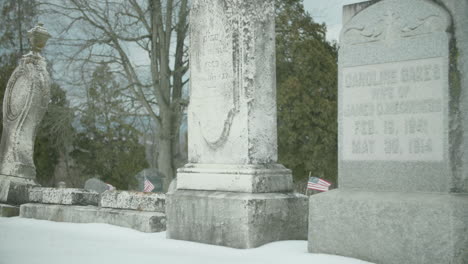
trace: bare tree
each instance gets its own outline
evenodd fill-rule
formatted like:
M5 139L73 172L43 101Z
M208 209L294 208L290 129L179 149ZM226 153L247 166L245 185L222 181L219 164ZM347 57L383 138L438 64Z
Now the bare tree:
M109 64L112 70L126 82L124 96L137 101L139 105L157 126L158 130L156 141L159 149L157 161L159 170L165 175L165 191L175 174L174 158L177 153L179 141L179 130L186 102L183 97L183 88L187 81L186 74L188 70L186 39L188 31L188 0L130 0L124 1L98 0L51 0L44 3L45 13L53 15L60 26L56 43L68 48L61 54L68 62L68 72L80 73L81 80L94 69L93 65L103 63ZM146 54L147 65L143 65L134 59L143 52Z

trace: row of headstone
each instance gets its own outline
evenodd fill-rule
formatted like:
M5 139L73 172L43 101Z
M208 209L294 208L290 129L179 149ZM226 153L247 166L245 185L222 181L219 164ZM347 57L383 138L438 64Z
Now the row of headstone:
M464 0L375 0L345 7L339 54L339 189L310 197L309 208L309 251L349 256L380 263L468 263L468 159L467 155L468 129L468 3ZM275 13L273 0L193 0L190 21L191 100L188 111L189 141L189 164L178 170L175 190L167 195L168 237L239 248L256 247L272 241L305 238L307 227L307 197L293 193L291 172L277 162L275 55ZM1 147L0 202L22 202L12 192L34 183L34 165L28 159L32 154L29 148L16 148L18 141L31 143L30 133L41 118L46 96L31 99L42 110L34 113L22 103L22 96L6 96L5 129ZM100 217L98 212L81 207L57 207L37 205L22 205L25 215L32 212L47 218L61 210L63 219L72 219L78 214L90 221ZM129 207L138 212L138 205L146 202L145 198L115 192L106 196L105 204L119 208ZM27 89L33 81L18 71L7 88L7 94L32 96ZM13 124L25 116L31 116L32 121L16 132ZM33 60L46 68L37 52L22 60L21 67ZM42 69L33 66L41 81L47 79ZM39 43L44 46L45 32L39 28ZM53 195L46 199L64 200Z
M311 196L309 206L309 252L344 255L378 263L409 263L413 264L444 263L468 263L468 132L468 2L464 0L384 0L365 2L344 7L343 26L340 38L339 61L339 113L338 117L339 131L339 190Z
M309 251L350 256L381 263L468 263L468 197L467 158L465 154L468 122L467 41L468 3L463 0L381 0L345 6L339 54L339 189L311 197L309 207ZM168 196L167 212L169 224L168 237L234 247L254 247L270 241L292 238L301 227L288 219L281 219L280 214L291 214L301 222L302 216L294 210L301 198L296 196L281 206L282 195L291 191L289 173L276 162L276 123L274 61L274 14L273 1L195 0L191 15L191 100L188 111L189 137L189 164L178 170L177 190ZM265 208L252 200L271 205ZM289 236L282 236L286 224Z

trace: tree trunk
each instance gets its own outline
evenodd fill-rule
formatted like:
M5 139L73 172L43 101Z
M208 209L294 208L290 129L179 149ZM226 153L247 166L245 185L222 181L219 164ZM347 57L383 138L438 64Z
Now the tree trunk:
M175 175L173 164L174 151L173 148L173 141L174 139L171 132L172 116L170 112L164 111L166 112L161 112L161 125L159 132L159 143L158 167L159 171L164 175L163 186L163 192L167 192L170 183Z

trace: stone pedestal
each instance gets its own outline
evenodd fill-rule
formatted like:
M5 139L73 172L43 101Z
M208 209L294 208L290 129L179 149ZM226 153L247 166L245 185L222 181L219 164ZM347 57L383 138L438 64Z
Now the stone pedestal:
M164 209L165 200L163 194L117 191L107 191L101 194L95 192L82 189L66 188L51 188L33 187L29 192L29 203L22 204L19 208L3 207L0 203L0 216L6 216L5 214L15 213L21 217L54 221L61 222L84 223L105 223L135 229L144 232L158 232L165 231L166 227L165 207Z
M256 165L237 165L215 164L188 164L177 171L177 189L205 190L238 192L257 193L280 192L288 192L292 191L292 178L291 171L280 164Z
M307 228L307 213L303 210L307 210L307 198L302 195L290 193L245 193L227 192L182 190L172 194L168 194L167 215L173 217L167 225L168 238L185 240L225 246L236 248L254 248L273 241L284 240L306 240Z
M191 77L191 91L188 112L188 141L189 163L177 171L177 190L167 195L168 238L179 239L239 248L252 248L272 241L305 238L306 222L306 196L292 193L292 172L277 162L275 43L275 17L274 0L242 1L226 0L195 0L192 4L190 21L191 27L190 61Z
M98 205L100 196L97 192L81 189L69 188L52 188L34 187L29 192L29 201L32 203L55 204L68 205Z
M468 133L468 84L467 80L468 42L466 27L460 26L467 21L468 2L461 0L425 1L421 0L383 0L344 6L343 28L340 39L339 64L339 109L338 113L339 135L339 189L310 197L309 209L309 252L343 255L383 264L433 264L446 263L461 264L468 263L468 157L466 152Z
M422 263L467 263L468 251L468 194L442 194L356 191L346 190L334 190L329 192L311 196L310 200L309 231L309 252L348 256L361 259L375 263L406 263L411 264Z
M18 206L14 206L5 204L0 204L0 217L10 217L19 216L19 208Z
M166 221L165 214L160 212L152 212L132 210L127 210L107 208L92 206L63 205L57 204L36 204L28 203L20 206L20 217L60 222L81 223L102 223L135 229L144 232L161 232L166 230Z
M33 187L38 185L34 180L26 178L3 175L0 174L0 202L9 204L18 205L23 203L27 203L29 200L29 190Z

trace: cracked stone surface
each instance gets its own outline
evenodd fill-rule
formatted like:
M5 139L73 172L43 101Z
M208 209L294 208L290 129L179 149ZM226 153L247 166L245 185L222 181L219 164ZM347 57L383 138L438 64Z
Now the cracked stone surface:
M39 203L50 204L73 205L98 205L99 199L99 194L96 192L88 191L83 189L65 188L54 188L34 187L29 192L29 198L30 202Z
M166 198L165 194L159 193L149 193L126 191L107 191L102 193L100 199L100 205L101 207L121 209L135 210L144 211L151 211L165 213L165 202Z

